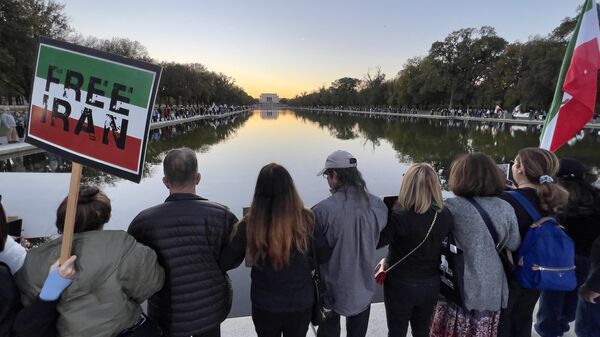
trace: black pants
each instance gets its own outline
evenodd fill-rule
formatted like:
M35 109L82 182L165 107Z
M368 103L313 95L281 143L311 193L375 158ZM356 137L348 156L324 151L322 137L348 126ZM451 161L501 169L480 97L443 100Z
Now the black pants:
M384 299L388 330L388 337L405 337L407 333L409 321L413 337L428 337L431 318L439 295L440 283L439 275L432 278L421 280L405 280L389 277L385 280L384 289Z
M508 277L509 289L509 294L508 307L501 312L498 335L500 337L531 337L532 330L533 312L536 304L540 296L540 290L524 288L523 289L514 277Z
M302 311L286 312L270 312L253 306L252 311L252 317L258 337L281 337L283 333L283 337L305 337L307 332L311 317L312 307Z
M190 337L221 337L221 335L220 326L217 326L217 327L211 330L206 332L199 335L194 335Z
M346 317L346 323L347 337L365 337L366 335L370 313L370 304L369 307L362 312L356 315ZM326 320L319 325L317 336L320 337L340 337L341 330L340 323L340 315L332 311L326 319Z

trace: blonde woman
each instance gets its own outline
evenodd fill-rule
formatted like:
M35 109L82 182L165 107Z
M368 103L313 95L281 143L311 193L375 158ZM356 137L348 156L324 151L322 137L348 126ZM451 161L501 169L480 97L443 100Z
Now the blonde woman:
M384 285L384 297L388 328L388 336L406 336L409 322L411 326L412 335L416 337L429 336L429 327L432 314L438 298L440 283L439 271L440 255L443 239L448 235L453 221L452 214L444 207L439 181L434 169L428 164L418 163L413 165L405 172L397 202L380 237L378 247L390 245L386 264L388 270Z

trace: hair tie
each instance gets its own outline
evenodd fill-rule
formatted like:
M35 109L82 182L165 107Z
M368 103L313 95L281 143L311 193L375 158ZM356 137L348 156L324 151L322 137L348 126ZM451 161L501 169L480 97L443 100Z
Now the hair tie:
M554 180L551 176L547 175L542 175L539 179L539 183L542 184L549 183L553 183L554 181Z

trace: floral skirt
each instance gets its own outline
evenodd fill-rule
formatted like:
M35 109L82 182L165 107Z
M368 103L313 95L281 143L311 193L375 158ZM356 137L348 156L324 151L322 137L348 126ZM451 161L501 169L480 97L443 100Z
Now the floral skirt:
M498 328L500 316L500 312L488 311L468 311L441 296L434 310L430 332L430 337L496 337L498 333Z

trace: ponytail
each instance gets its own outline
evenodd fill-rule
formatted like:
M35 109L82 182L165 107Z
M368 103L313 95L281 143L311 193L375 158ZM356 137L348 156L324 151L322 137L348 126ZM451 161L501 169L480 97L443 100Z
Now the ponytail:
M536 186L537 194L540 201L540 205L542 209L549 212L556 213L565 206L567 205L569 194L565 188L554 182L548 182Z
M558 173L559 167L559 161L555 154L544 149L530 147L522 149L518 153L518 160L523 168L524 174L531 183L535 185L540 203L540 207L544 210L549 212L556 213L567 204L569 194L567 190L555 182L553 177Z

